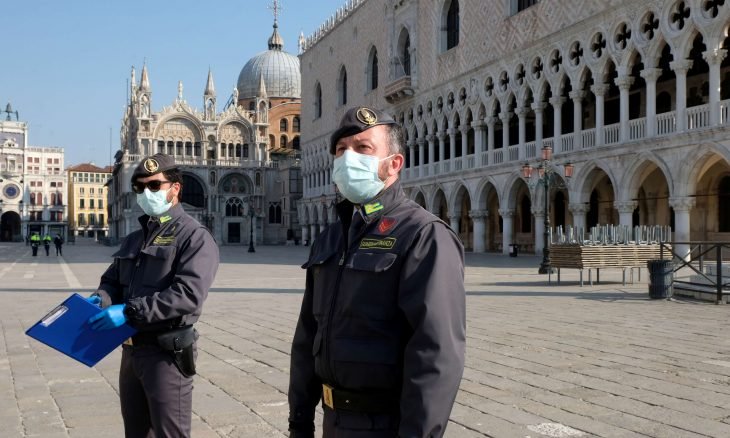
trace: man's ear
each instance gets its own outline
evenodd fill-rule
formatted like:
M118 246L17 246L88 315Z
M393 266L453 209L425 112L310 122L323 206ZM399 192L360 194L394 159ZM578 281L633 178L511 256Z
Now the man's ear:
M390 161L391 163L389 167L393 172L388 174L396 174L401 171L405 164L405 159L404 155L400 154L397 154L392 157Z

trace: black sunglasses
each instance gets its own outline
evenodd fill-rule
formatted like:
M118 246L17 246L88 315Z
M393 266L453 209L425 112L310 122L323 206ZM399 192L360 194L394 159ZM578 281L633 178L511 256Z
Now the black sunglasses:
M172 184L172 181L166 181L154 180L146 183L140 182L141 181L136 181L132 183L132 191L137 194L140 194L144 192L145 188L148 188L151 192L155 192L159 191L162 185L168 183Z

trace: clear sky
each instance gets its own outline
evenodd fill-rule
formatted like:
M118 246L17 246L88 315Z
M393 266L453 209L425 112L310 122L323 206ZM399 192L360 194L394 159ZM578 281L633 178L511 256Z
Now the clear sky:
M127 96L131 67L136 66L138 82L143 62L147 62L152 92L152 110L157 111L175 101L179 79L183 81L184 97L192 106L202 109L202 97L209 67L214 75L219 111L231 95L241 69L250 58L267 48L267 41L272 32L273 16L270 0L0 0L0 34L3 40L0 49L0 110L4 111L8 101L19 112L20 120L29 123L29 145L64 147L66 166L87 162L103 166L110 163L110 127L112 151L119 150L120 125ZM345 0L280 0L279 30L284 40L284 50L296 55L298 35L301 31L307 37L339 8L345 4Z

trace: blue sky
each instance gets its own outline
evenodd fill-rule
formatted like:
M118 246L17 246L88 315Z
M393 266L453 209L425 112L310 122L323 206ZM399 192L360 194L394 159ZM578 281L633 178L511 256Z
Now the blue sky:
M220 111L230 95L242 66L254 55L267 49L267 41L273 29L272 0L219 0L205 1L181 0L2 0L0 5L2 44L0 55L0 110L4 110L8 100L19 113L21 120L29 123L29 145L64 147L67 166L92 161L101 166L109 164L110 136L113 152L119 148L119 129L127 94L127 87L131 66L136 66L138 81L142 65L146 58L150 76L153 111L174 102L178 81L183 80L185 98L193 107L202 108L202 96L209 66L213 72ZM297 41L300 31L307 37L343 4L346 0L282 0L278 26L288 53L297 54Z

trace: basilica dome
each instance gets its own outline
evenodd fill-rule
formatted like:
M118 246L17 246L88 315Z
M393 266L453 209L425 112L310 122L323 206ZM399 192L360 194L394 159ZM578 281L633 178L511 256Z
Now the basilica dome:
M273 33L268 42L269 49L256 55L247 62L240 73L237 84L238 95L239 99L247 99L257 96L262 77L266 88L266 93L269 98L301 98L300 62L298 57L283 51L283 40L279 34L276 22Z

